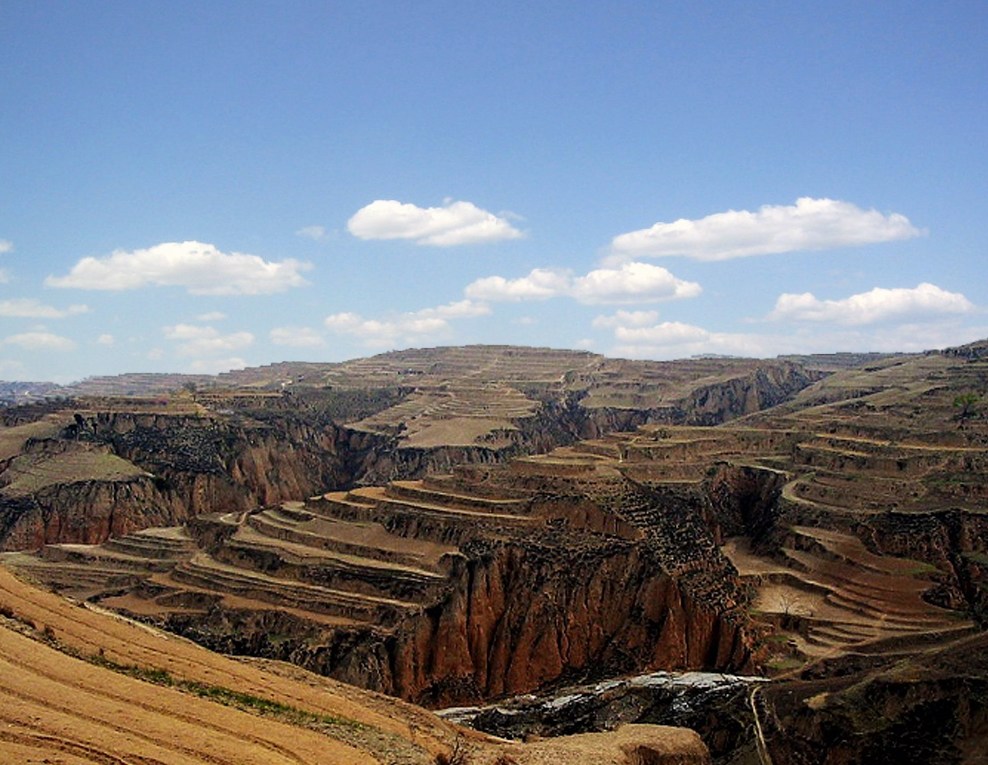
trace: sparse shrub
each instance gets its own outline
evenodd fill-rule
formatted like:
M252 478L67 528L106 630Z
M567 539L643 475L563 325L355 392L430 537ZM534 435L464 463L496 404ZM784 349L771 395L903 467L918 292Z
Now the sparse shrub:
M449 754L443 753L437 754L435 758L435 765L467 765L468 762L466 749L461 738L457 738L452 749Z
M974 417L975 412L975 407L980 400L980 396L972 392L957 395L953 400L953 407L958 410L957 419L963 420Z

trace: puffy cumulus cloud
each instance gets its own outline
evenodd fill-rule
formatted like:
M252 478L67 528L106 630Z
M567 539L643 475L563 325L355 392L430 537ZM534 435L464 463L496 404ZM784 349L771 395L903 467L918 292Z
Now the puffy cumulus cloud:
M835 325L829 330L799 328L788 333L742 333L713 331L694 325L673 321L643 325L634 320L626 324L613 323L615 345L608 351L611 355L631 358L672 359L703 355L721 355L766 358L787 354L828 353L837 348L848 351L917 352L970 342L988 335L988 326L961 325L958 317L948 317L945 321L872 326Z
M648 228L615 236L611 244L612 261L644 257L682 256L704 261L717 261L749 256L804 250L819 250L906 239L924 234L903 215L896 213L885 215L875 210L864 210L851 203L838 200L802 197L793 205L766 205L753 212L744 210L716 213L697 220L680 219L673 222L659 222Z
M613 329L619 327L637 327L653 325L657 322L659 314L655 311L630 311L618 310L615 314L608 316L603 315L595 317L591 324L596 328Z
M774 309L768 318L772 320L827 322L845 325L863 325L894 320L971 313L976 308L963 294L950 292L930 283L922 283L914 288L877 288L839 300L820 300L811 293L794 294L786 293L779 296Z
M467 286L464 293L469 297L477 300L505 301L538 300L567 296L585 304L618 304L645 303L692 297L700 294L701 288L699 284L678 279L664 268L644 263L632 262L618 265L617 267L596 269L582 276L575 276L570 270L534 269L527 276L514 279L495 276L478 279Z
M180 343L177 347L179 354L187 356L210 356L227 353L243 349L253 344L254 336L249 332L236 332L223 335L213 327L184 324L164 327L164 334L167 339Z
M57 308L43 304L32 298L14 298L16 299L0 300L0 316L19 318L56 319L90 312L88 306L81 304L71 305L64 309Z
M2 340L2 344L17 346L26 350L49 351L71 351L77 346L71 339L42 330L38 330L7 336Z
M105 346L109 347L115 345L115 338L112 334L104 333L99 335L96 341L99 345Z
M165 243L134 251L118 250L103 258L86 257L77 262L68 274L60 277L50 276L45 280L45 285L53 287L125 291L150 285L185 287L190 294L215 295L251 295L276 293L308 284L300 273L310 268L310 264L290 259L276 262L266 261L256 255L222 252L213 245L194 241Z
M348 220L347 227L349 232L360 239L373 240L406 239L421 245L450 246L488 242L520 238L524 234L512 226L505 217L500 217L482 209L469 202L446 200L441 207L422 208L415 205L394 200L376 200L359 210Z
M293 327L287 326L274 328L269 333L269 339L276 345L295 347L316 347L324 345L324 339L317 330L307 327Z
M217 374L228 371L245 368L248 364L243 358L237 357L229 357L231 358L207 359L198 359L193 361L189 364L188 371L197 374Z
M323 323L332 332L357 338L366 345L373 347L393 347L399 345L438 341L449 336L451 329L450 320L480 316L490 313L490 307L470 300L465 300L441 306L406 313L387 319L367 319L355 313L339 313L328 316Z
M534 269L525 277L509 279L499 276L484 277L473 282L465 288L465 293L468 297L479 300L506 301L536 300L552 298L569 293L572 282L572 275L569 271L549 269Z
M678 279L664 268L643 263L631 262L616 268L603 268L594 270L573 280L572 296L582 303L593 304L643 303L695 297L702 291L699 284Z

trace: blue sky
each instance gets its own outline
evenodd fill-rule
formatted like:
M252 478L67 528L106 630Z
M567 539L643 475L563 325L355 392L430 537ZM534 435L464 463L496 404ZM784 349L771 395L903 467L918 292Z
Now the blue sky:
M755 355L852 350L923 350L988 337L988 226L988 6L983 2L676 3L252 2L61 2L2 0L0 15L0 379L68 380L127 371L209 372L282 360L344 360L395 348L472 343L512 343L586 349L613 356L665 359L708 353Z

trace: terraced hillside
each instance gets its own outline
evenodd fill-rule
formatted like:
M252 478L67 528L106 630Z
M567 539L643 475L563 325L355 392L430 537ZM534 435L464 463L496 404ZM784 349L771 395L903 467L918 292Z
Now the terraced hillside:
M654 726L628 726L611 735L572 737L530 746L500 742L457 728L422 710L274 662L244 662L222 657L181 639L28 586L0 568L0 761L14 763L151 763L177 765L208 762L217 765L337 763L425 765L457 757L481 765L510 761L525 765L544 765L565 756L570 762L629 764L660 756L675 756L678 762L703 764L710 761L702 744L692 731Z
M653 666L739 668L749 665L742 592L733 585L729 565L703 527L702 519L687 505L674 517L663 518L654 498L626 479L611 461L593 454L556 453L499 467L464 467L450 475L333 492L246 513L200 515L184 529L151 529L97 546L62 544L44 546L39 555L6 553L5 563L64 591L176 630L218 650L286 659L331 676L426 703L449 704L527 690L568 675L618 673Z
M404 351L336 365L278 365L214 379L210 384L185 379L180 390L162 393L160 385L179 384L179 377L134 375L77 391L101 394L3 409L0 431L0 549L32 548L47 542L94 542L147 527L180 523L205 511L242 511L323 491L448 471L462 463L489 464L647 422L721 422L789 398L819 376L793 363L734 360L711 360L660 364L609 360L586 353L492 346ZM139 398L113 397L112 392L140 389L145 383L149 394Z
M988 351L980 344L916 357L868 358L866 368L841 368L771 410L758 410L719 426L673 424L703 421L704 411L731 412L765 368L752 366L754 377L684 381L690 396L646 410L651 422L622 432L592 427L589 438L509 461L455 458L420 475L396 470L391 480L197 515L180 528L146 530L99 545L49 544L37 554L7 554L7 564L58 588L183 634L220 651L283 659L370 688L434 706L465 702L561 683L658 668L760 669L777 679L744 702L770 735L758 746L793 753L789 733L767 721L776 712L798 719L802 736L825 735L814 726L847 714L848 695L816 696L798 711L782 705L787 683L824 681L843 673L867 684L900 663L966 650L988 619L988 508L984 477L988 448ZM429 451L406 443L474 414L460 390L522 416L521 394L582 385L582 374L596 382L579 393L580 401L630 395L618 379L607 389L600 368L589 368L549 385L529 368L525 384L436 383L370 396L342 388L274 395L261 390L225 400L237 412L258 412L257 400L331 406L357 414L351 432L406 441L405 453ZM443 379L444 369L425 370L413 354L391 358L396 367L375 374ZM949 711L968 732L980 713L961 710L965 695ZM532 423L566 410L537 397ZM880 681L877 702L892 708L898 681ZM389 471L401 463L400 448L390 454ZM215 409L221 399L201 398L199 405Z

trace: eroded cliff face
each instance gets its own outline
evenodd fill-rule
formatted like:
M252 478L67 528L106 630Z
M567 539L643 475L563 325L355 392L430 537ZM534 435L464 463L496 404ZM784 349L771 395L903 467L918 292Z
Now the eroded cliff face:
M88 412L74 402L15 412L4 418L12 425L60 413L70 420L58 435L28 440L31 449L42 456L77 448L99 448L128 461L149 475L107 480L96 476L52 481L36 492L15 496L3 490L5 462L0 459L0 550L26 549L53 542L101 542L111 536L154 526L176 524L208 511L240 512L329 490L448 472L458 465L490 465L616 431L629 431L649 422L721 422L783 401L815 378L798 365L777 364L697 389L674 405L630 408L585 405L586 391L566 391L549 386L531 394L539 401L534 416L518 420L512 428L495 434L491 443L418 447L402 443L399 433L379 433L351 428L333 421L331 413L292 397L238 397L238 408L198 414L164 413L119 410Z
M343 681L433 707L463 704L527 691L569 679L594 679L656 668L706 668L726 671L750 669L751 652L742 626L686 594L640 545L615 540L567 556L563 551L518 544L467 545L467 556L459 561L449 589L439 602L402 622L392 634L371 630L330 629L277 612L236 610L216 603L207 618L172 615L165 626L219 651L281 658Z
M750 657L739 630L702 605L691 601L639 546L614 542L613 547L568 555L507 546L492 550L472 560L441 609L411 623L394 662L394 693L431 705L443 705L528 691L547 683L578 676L607 677L645 667L744 667Z

